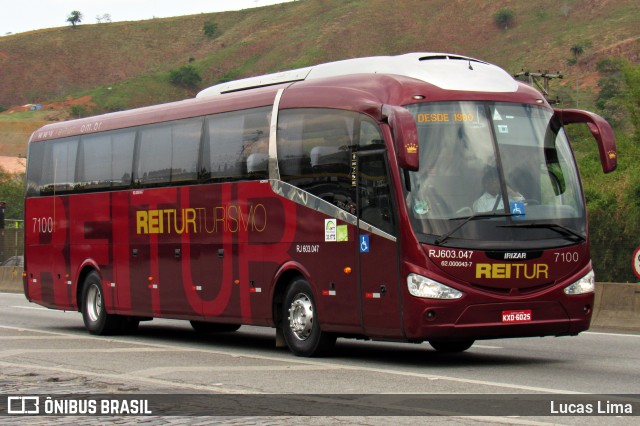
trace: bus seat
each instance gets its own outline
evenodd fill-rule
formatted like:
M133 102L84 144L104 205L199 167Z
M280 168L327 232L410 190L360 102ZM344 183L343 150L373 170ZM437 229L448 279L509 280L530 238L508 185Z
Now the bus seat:
M348 158L346 151L342 150L338 147L334 146L317 146L312 148L310 152L310 159L312 167L315 167L325 165L344 164L348 164ZM347 157L346 160L342 157Z
M268 155L264 153L253 153L248 156L246 161L247 173L251 174L254 173L264 173L268 171Z

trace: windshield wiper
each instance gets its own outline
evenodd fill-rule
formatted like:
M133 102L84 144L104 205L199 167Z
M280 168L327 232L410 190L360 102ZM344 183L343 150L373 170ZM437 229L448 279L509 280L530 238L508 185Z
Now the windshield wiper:
M474 214L470 216L464 217L458 217L448 219L450 220L465 220L448 232L442 235L435 240L435 244L439 245L445 242L454 233L464 226L464 225L473 220L489 218L508 217L516 216L516 214L497 214L494 213L490 214Z
M531 224L524 223L520 224L500 225L498 227L524 228L539 228L550 229L555 231L565 236L571 236L576 238L578 242L582 242L586 240L585 237L580 234L576 231L566 226L554 223L537 223Z

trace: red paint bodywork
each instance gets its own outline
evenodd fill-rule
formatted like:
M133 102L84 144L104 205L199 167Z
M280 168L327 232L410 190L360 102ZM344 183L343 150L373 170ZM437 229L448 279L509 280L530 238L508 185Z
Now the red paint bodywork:
M268 87L212 98L191 100L45 126L33 134L31 143L41 143L47 139L273 104L277 89L285 88L279 108L327 107L363 112L379 122L384 135L399 224L396 242L348 224L348 242L325 242L323 225L328 216L275 194L268 181L257 181L27 198L25 220L25 294L29 300L54 309L77 309L82 279L91 269L100 272L107 312L144 317L162 317L271 326L276 325L279 300L292 274L303 275L311 284L317 305L317 315L323 329L347 335L414 341L433 339L487 338L575 334L589 327L593 294L566 296L562 289L590 271L588 244L543 252L542 257L522 262L495 261L479 250L473 253L473 262L535 264L548 264L548 275L541 280L489 279L477 281L471 269L451 268L442 264L443 259L428 255L430 249L441 249L419 243L409 224L391 129L382 119L382 106L412 104L414 95L425 95L428 101L449 100L495 100L540 105L540 93L523 84L516 93L449 92L426 83L400 76L357 75ZM137 234L136 212L156 210L178 211L195 208L197 226L185 227L179 212L164 217L167 222L174 221L172 232ZM409 294L406 282L408 273L418 273L465 292L460 300L420 299ZM500 319L503 311L532 310L532 322L503 324ZM37 233L36 220L43 217L54 217L53 233ZM557 263L557 253L567 251L580 253L578 263ZM370 235L370 253L359 253L358 235Z

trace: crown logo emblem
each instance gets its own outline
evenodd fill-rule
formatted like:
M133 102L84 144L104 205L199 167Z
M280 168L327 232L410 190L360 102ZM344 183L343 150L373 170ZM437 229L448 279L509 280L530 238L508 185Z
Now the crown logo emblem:
M406 145L406 152L409 154L416 154L418 151L418 147L416 144L412 143Z
M617 155L615 151L609 151L608 153L609 159L616 159Z

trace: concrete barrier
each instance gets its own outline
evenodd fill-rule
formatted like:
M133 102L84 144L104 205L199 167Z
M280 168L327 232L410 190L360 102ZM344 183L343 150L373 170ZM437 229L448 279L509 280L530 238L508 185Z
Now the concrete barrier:
M6 266L0 266L0 292L17 293L23 293L23 288L22 277L23 269L22 267Z
M611 329L640 332L640 283L596 283L596 288L592 319L591 328ZM22 274L22 267L0 267L0 292L23 293Z
M594 305L594 310L591 325L592 328L607 328L640 332L640 283L596 283L596 289Z

